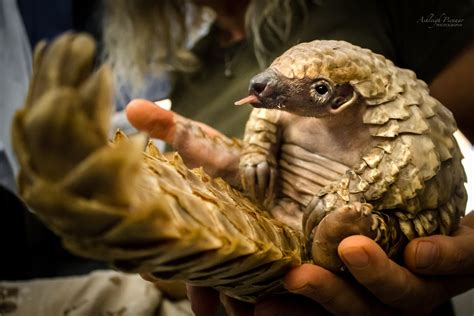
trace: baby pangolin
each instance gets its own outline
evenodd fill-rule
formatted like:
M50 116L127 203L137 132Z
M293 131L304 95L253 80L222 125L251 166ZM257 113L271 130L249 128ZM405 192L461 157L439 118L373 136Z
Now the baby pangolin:
M152 277L180 280L196 285L213 287L228 295L250 302L267 295L284 291L281 278L291 267L306 262L314 262L334 271L343 269L336 252L339 241L351 234L364 234L376 240L390 256L396 257L410 238L431 234L452 232L464 211L466 196L460 152L452 136L455 126L451 113L428 94L426 84L416 79L414 72L397 68L382 56L344 42L332 41L316 41L295 46L274 61L268 69L251 80L249 96L237 103L250 103L256 107L250 118L243 143L220 136L209 137L193 121L181 120L176 123L176 132L220 154L220 163L230 167L220 172L235 188L221 179L208 176L202 169L188 169L178 155L169 161L150 142L142 153L143 139L128 139L119 132L112 143L108 143L109 115L112 103L111 74L106 66L91 76L94 54L94 41L85 35L66 34L49 45L40 44L35 51L33 76L25 106L17 112L13 125L13 142L20 165L19 186L22 197L45 223L62 238L65 246L76 254L107 261L123 271L147 273Z
M372 238L392 257L396 256L407 242L416 237L439 233L448 234L455 228L464 212L467 197L464 185L466 179L461 162L462 156L453 137L456 125L451 112L430 95L426 84L416 78L415 72L399 68L382 56L342 41L315 41L295 46L276 59L269 68L252 79L250 85L250 96L235 104L250 103L255 108L247 124L243 153L240 163L244 188L254 200L262 202L274 217L298 229L302 229L312 251L312 258L315 263L336 271L342 268L336 248L343 237L355 234L362 234Z

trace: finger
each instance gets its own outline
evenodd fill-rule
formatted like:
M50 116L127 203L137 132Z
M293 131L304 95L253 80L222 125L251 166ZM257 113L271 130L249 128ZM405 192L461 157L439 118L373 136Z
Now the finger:
M286 276L284 280L286 288L293 293L303 295L313 300L318 303L325 309L334 314L355 315L367 314L370 310L375 314L379 314L389 315L391 311L387 310L370 296L364 296L363 291L348 281L316 265L305 264L290 271Z
M156 278L150 273L139 273L140 277L149 282L153 282L152 283L156 281L158 279Z
M341 258L357 281L367 288L371 292L383 303L396 307L403 310L408 310L417 305L421 301L428 302L421 308L431 309L435 303L441 303L446 294L440 284L429 280L425 281L417 277L405 268L398 265L387 257L384 251L372 240L364 236L352 236L343 240L338 247L338 251Z
M133 126L140 131L148 133L151 137L161 139L170 144L173 144L177 127L177 123L186 121L200 129L204 134L210 137L224 137L222 133L207 125L199 122L192 121L177 114L172 111L166 110L158 106L154 103L148 100L142 99L133 99L127 106L125 110L126 112L127 118L132 125Z
M205 316L210 315L215 315L217 311L220 304L219 297L219 293L213 289L204 287L199 287L186 285L188 298L191 303L191 307L196 316L203 315Z
M132 125L133 126L140 131L148 133L152 137L161 139L170 144L173 143L176 127L175 118L175 113L161 108L152 102L144 99L135 99L128 104L125 111L126 111L127 118Z
M455 236L446 236L438 235L427 237L419 238L412 241L408 244L404 252L405 264L413 271L424 274L431 275L469 274L474 275L474 229L467 226L461 225L457 231Z
M284 316L288 315L297 316L303 316L310 315L314 316L327 315L331 314L314 301L306 297L299 295L289 295L280 296L266 300L256 304L254 315L257 316Z
M222 303L223 304L228 316L247 316L254 315L254 305L240 301L236 300L221 293L220 298L220 299Z
M182 157L188 168L203 167L206 172L213 177L221 177L232 185L240 185L241 179L238 167L241 147L235 142L227 138L219 132L212 128L204 124L187 119L171 111L166 110L159 107L150 101L142 99L135 99L129 103L125 111L128 119L133 126L139 130L147 133L152 137L161 139L171 145Z

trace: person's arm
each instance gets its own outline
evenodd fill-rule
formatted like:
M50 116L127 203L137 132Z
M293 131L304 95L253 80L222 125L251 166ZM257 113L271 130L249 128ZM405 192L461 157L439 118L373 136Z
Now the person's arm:
M458 124L459 130L468 137L472 143L474 140L474 115L473 107L474 105L474 91L473 87L474 79L474 74L472 70L474 69L474 44L472 44L464 50L436 76L430 84L430 94L440 101L452 111Z

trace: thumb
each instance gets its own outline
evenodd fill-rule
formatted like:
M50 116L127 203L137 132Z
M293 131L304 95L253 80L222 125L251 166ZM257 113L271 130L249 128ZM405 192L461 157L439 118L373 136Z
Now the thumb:
M174 112L166 110L147 100L141 99L135 99L128 104L125 111L126 111L127 118L132 125L133 126L140 131L145 132L152 137L161 139L170 144L173 142L176 127L175 118L176 114Z
M474 274L474 237L474 229L469 226L461 225L455 233L455 236L447 236L437 235L415 239L408 244L404 253L405 263L408 268L415 272L423 274L432 275L467 274Z

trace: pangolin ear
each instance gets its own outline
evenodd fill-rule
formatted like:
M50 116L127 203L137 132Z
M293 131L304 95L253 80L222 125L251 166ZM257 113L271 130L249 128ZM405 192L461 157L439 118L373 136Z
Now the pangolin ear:
M367 100L380 98L381 97L385 94L385 87L380 83L368 80L364 81L356 82L351 82L351 84L358 93Z

